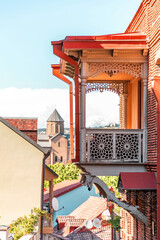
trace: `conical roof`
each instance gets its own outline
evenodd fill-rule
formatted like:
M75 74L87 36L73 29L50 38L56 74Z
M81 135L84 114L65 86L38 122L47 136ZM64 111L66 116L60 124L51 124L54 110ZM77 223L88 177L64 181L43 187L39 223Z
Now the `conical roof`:
M63 118L62 118L56 109L54 111L50 116L47 121L48 122L64 122Z

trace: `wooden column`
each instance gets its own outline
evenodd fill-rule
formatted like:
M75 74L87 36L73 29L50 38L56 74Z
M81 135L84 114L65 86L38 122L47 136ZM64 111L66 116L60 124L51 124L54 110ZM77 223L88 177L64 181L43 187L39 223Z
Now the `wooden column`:
M81 111L81 115L80 136L80 162L82 162L86 161L86 85L87 73L88 67L87 63L82 63L81 81L81 92L80 99Z
M127 105L128 91L128 82L124 83L124 90L122 91L124 91L123 95L124 101L124 129L127 129Z
M49 181L49 200L50 214L50 227L52 227L53 215L52 201L53 195L53 180Z
M142 72L143 88L143 162L147 162L147 100L148 84L148 68L147 63L144 63L142 68Z

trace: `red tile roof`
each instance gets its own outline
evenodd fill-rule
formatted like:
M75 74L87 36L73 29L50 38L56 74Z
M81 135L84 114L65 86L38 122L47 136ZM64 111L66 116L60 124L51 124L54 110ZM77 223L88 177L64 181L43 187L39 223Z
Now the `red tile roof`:
M103 198L91 196L89 199L82 204L68 216L58 216L57 218L57 222L58 220L60 231L59 229L58 233L68 237L70 239L76 239L74 240L82 239L80 240L85 239L85 240L94 238L95 239L111 239L111 225L107 225L107 223L106 222L102 223L102 226L98 229L97 230L94 226L93 228L89 230L85 228L85 223L88 219L92 220L98 216L100 220L101 219L101 215L104 210L106 210L107 206L107 200Z
M18 129L22 131L33 130L37 131L37 118L3 118L11 124Z
M107 225L109 226L102 227L99 229L93 229L85 231L86 232L74 233L74 232L70 234L67 236L69 239L76 240L90 240L92 239L97 240L104 239L102 240L107 240L112 239L112 230L111 225Z
M94 197L92 195L89 199L82 204L76 209L71 213L70 214L69 216L73 216L77 219L89 219L91 220L95 218L100 215L103 211L107 209L107 200L103 198L98 197Z

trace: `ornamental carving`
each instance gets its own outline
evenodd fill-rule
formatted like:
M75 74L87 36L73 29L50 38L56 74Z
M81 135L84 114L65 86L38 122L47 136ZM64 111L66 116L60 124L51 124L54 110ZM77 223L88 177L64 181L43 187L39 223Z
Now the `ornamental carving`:
M89 156L88 161L96 161L94 160L101 161L103 160L108 161L113 161L124 162L128 161L133 162L141 162L141 134L133 133L119 133L115 131L114 132L102 133L89 133L88 140L88 144L89 148L88 150Z
M111 77L112 75L116 75L118 73L123 73L128 74L134 77L140 77L142 74L142 65L139 63L117 63L113 62L115 63L89 63L89 77L93 77L93 78L97 76L105 73L109 75Z
M110 91L115 93L119 95L122 94L123 94L123 83L87 83L86 86L86 92L88 93L94 91L98 91L102 92L105 91Z
M91 159L98 160L104 160L108 159L108 160L113 158L113 135L111 134L93 134L90 143L90 155Z
M138 162L139 158L139 136L136 134L116 134L116 159L119 160L123 159L125 162L125 160L129 161L137 160Z

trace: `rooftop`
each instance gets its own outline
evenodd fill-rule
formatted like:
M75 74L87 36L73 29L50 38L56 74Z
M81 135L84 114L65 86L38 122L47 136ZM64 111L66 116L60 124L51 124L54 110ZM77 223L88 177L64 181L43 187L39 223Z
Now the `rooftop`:
M56 109L54 111L50 116L47 121L48 122L64 122L63 118L62 118Z

